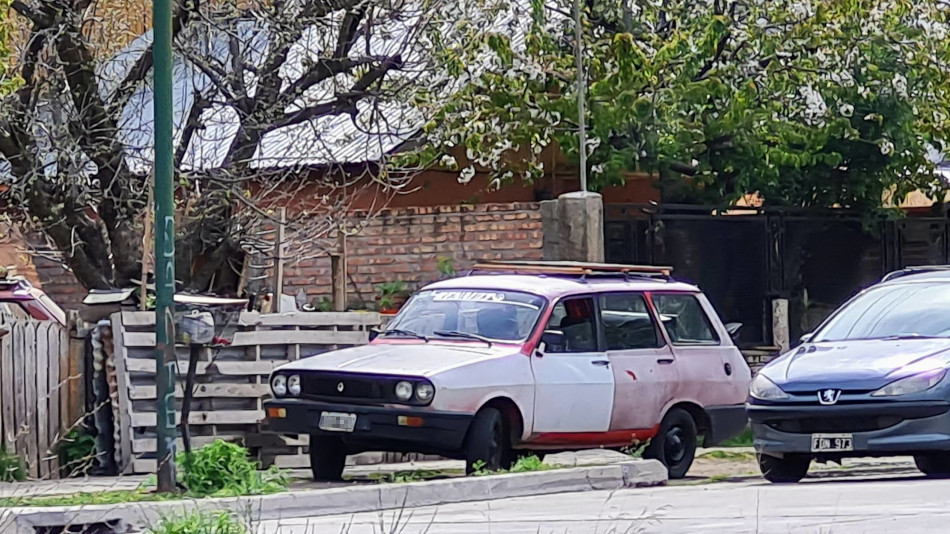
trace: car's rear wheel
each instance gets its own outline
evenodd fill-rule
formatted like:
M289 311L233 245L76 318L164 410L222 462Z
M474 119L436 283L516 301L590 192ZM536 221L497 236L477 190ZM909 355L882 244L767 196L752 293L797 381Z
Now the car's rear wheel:
M669 478L678 479L685 477L694 459L697 443L697 429L696 424L691 415L683 409L675 408L668 412L661 423L658 434L651 441L644 453L644 457L659 460L667 467Z
M946 452L939 452L935 453L919 454L914 456L915 463L918 469L924 474L929 477L938 478L943 478L950 477L950 453Z
M341 439L310 435L309 452L312 473L314 481L341 481L346 460L346 449Z
M494 408L483 408L476 415L469 429L465 444L466 462L466 473L471 474L479 470L494 471L509 468L514 458L510 446L505 421L500 411Z
M811 457L802 455L786 455L782 458L758 453L757 458L760 470L764 478L770 482L775 483L797 483L806 476L811 462Z

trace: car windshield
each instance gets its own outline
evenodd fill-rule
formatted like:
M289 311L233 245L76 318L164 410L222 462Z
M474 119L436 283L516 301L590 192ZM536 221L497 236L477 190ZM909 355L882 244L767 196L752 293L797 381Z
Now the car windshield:
M545 300L541 297L525 293L508 291L462 290L428 290L415 294L386 330L394 335L416 335L428 337L464 338L516 342L527 338L536 324Z
M925 283L921 282L879 286L868 290L853 300L833 316L828 322L814 337L814 341L841 341L845 340L929 337L950 337L950 283Z

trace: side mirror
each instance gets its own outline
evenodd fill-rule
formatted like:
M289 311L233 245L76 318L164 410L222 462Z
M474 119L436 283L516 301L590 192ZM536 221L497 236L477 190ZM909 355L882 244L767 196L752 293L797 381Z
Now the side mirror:
M735 322L733 323L728 323L724 326L727 332L734 341L737 341L738 335L744 324Z
M368 333L368 338L369 342L371 342L375 340L379 335L381 333L379 329L375 328L372 328Z
M807 333L803 335L802 335L799 340L800 344L804 344L808 343L813 339L814 335L814 333Z
M565 336L562 331L552 330L546 330L542 335L542 337L538 347L538 353L542 354L552 347L563 347L565 342Z

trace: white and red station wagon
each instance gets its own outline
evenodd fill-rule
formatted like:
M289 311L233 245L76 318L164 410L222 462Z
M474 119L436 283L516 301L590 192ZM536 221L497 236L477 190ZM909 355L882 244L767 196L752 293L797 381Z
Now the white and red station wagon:
M724 326L704 295L694 286L672 280L666 268L556 262L520 262L476 266L469 275L435 283L417 292L388 326L367 345L316 355L279 367L270 378L273 399L265 402L265 428L273 433L309 435L312 472L317 480L333 480L341 477L346 455L369 451L418 452L467 460L467 470L507 468L520 455L593 448L635 448L647 443L644 455L664 462L672 478L684 477L692 462L700 435L708 447L741 433L747 422L744 406L752 374L731 337L739 325Z

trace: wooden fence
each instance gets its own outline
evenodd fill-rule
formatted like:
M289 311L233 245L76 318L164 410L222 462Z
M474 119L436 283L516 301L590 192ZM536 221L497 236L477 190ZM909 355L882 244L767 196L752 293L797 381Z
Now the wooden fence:
M63 386L69 379L69 340L66 329L53 321L5 320L4 325L10 332L0 339L0 436L0 441L7 452L15 452L22 460L29 476L35 478L58 478L59 465L56 450L65 430L71 426L68 388Z
M262 435L258 425L264 416L261 402L269 396L268 376L275 367L300 358L340 348L365 344L368 340L368 331L382 322L380 314L359 312L337 313L302 313L261 315L255 312L241 312L236 322L222 335L232 343L228 346L205 349L197 368L196 386L189 420L193 446L198 447L218 439L239 440L258 451L265 462L272 461L281 468L309 467L306 436L294 440ZM120 470L125 473L147 473L155 471L157 442L155 428L157 422L154 350L155 341L153 312L127 312L115 313L112 318L118 386L118 402L114 409L118 435L116 457ZM176 397L178 403L177 416L180 422L183 386L188 364L188 348L178 347L179 370Z

